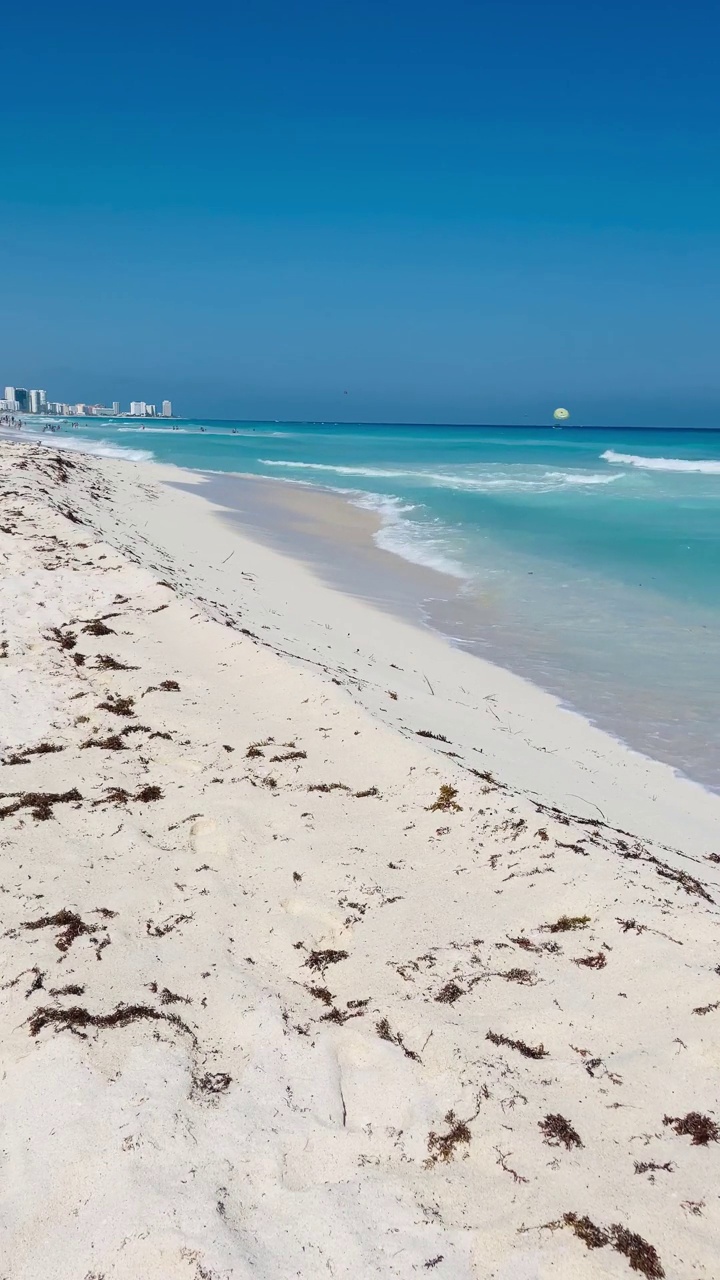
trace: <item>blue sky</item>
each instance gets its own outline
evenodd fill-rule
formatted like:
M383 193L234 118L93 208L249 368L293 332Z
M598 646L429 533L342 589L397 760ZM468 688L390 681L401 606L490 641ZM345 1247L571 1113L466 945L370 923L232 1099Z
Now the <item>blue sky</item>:
M502 422L545 421L557 403L568 403L577 422L720 426L720 108L716 59L720 14L716 2L536 0L303 2L100 4L38 0L4 13L0 185L0 382L43 387L60 399L173 398L180 412L243 417Z

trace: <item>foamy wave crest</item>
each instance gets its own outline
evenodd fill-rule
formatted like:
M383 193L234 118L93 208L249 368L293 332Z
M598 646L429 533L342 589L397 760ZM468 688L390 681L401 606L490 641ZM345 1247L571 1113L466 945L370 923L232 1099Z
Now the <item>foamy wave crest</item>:
M577 471L537 471L528 475L528 469L506 470L492 463L490 471L467 467L460 471L437 472L420 469L395 470L360 466L336 465L285 460L258 459L261 464L268 467L310 471L348 477L400 480L433 488L443 488L459 492L490 493L499 490L546 493L570 486L606 485L621 478L620 474L609 475Z
M375 512L381 517L382 524L372 537L377 546L410 562L462 580L467 580L472 576L459 561L450 556L443 544L449 533L440 522L426 523L408 519L406 514L415 508L411 505L402 503L399 499L378 494L355 494L351 498L353 505Z
M653 458L640 455L633 455L617 453L613 450L606 450L600 457L611 464L627 465L642 469L675 472L714 474L720 474L720 461L714 460L695 460L671 458Z
M48 434L0 429L0 436L27 443L39 444L50 448L85 453L100 457L113 458L128 461L148 461L153 459L152 451L135 449L114 445L106 440L92 441L77 437L73 438L63 437L58 433Z

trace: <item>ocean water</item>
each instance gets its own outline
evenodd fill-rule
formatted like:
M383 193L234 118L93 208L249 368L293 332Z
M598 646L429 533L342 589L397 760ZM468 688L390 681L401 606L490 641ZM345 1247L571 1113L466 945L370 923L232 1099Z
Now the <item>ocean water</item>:
M111 455L153 458L200 470L262 476L331 490L377 513L381 522L375 541L398 559L439 570L437 592L417 602L422 621L451 637L453 642L522 673L633 746L671 764L707 786L720 788L720 431L678 431L268 423L184 421L171 425L125 422L85 424L78 431L64 430L46 440Z

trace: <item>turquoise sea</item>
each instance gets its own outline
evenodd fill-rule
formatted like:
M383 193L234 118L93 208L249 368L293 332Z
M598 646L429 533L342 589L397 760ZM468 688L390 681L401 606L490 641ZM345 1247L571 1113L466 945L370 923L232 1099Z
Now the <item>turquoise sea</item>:
M144 423L124 421L86 423L44 439L107 454L152 458L199 470L262 476L329 489L379 514L378 544L396 555L399 573L407 560L442 572L431 595L417 603L423 621L452 637L454 642L522 673L631 745L668 762L709 787L720 785L720 431L478 427L188 421Z

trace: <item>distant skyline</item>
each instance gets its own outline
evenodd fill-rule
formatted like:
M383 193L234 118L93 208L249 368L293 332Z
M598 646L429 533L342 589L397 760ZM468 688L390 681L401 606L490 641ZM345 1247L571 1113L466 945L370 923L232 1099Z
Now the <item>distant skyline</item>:
M71 401L81 386L89 401L172 398L184 416L307 420L543 423L564 403L576 424L720 426L720 195L716 58L720 11L711 2L520 0L436 3L255 0L238 7L164 0L111 7L73 0L61 7L42 1L5 14L0 187L0 349L3 364L23 386L52 387L55 400ZM28 64L28 49L52 55L49 75Z

